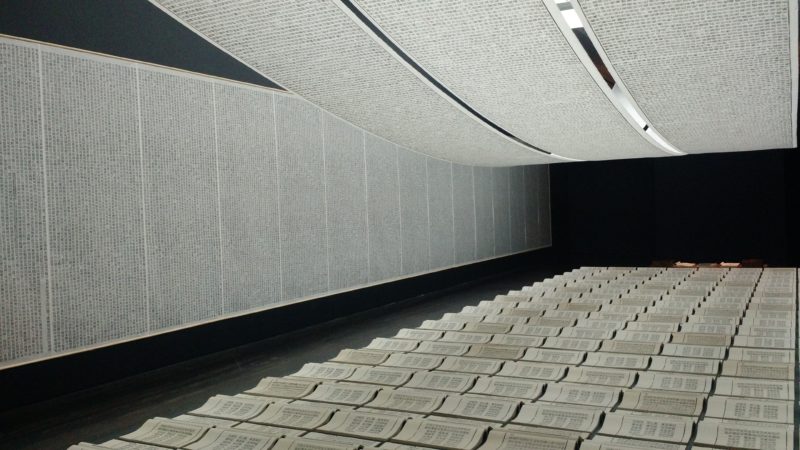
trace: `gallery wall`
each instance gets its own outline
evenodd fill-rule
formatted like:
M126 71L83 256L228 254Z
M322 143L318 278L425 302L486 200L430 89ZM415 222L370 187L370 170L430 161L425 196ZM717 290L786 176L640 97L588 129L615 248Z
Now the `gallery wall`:
M206 76L3 37L0 42L0 107L2 175L0 256L3 266L0 288L0 367L254 311L381 282L550 245L549 175L548 166L491 168L456 165L407 150L353 126L290 94Z

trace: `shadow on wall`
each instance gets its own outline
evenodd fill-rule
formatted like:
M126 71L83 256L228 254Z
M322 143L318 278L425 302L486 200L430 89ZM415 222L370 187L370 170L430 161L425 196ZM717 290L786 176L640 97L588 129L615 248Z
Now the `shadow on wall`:
M747 258L761 258L772 266L798 265L798 212L800 201L797 194L798 162L797 148L761 151L695 155L679 157L578 163L554 165L551 170L554 246L568 265L648 265L656 259L678 259L698 262L737 261Z

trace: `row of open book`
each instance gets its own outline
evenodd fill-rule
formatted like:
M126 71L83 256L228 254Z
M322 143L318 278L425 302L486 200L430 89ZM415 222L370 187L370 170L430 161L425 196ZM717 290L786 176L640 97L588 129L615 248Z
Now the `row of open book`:
M393 338L377 338L365 349L345 349L327 363L310 363L286 378L267 377L252 389L235 396L215 396L199 408L175 419L153 419L137 430L98 448L151 448L340 450L360 447L506 450L573 448L581 441L581 449L642 448L685 448L691 441L693 447L790 448L793 442L795 345L796 271L582 268L431 320L414 329L401 329Z

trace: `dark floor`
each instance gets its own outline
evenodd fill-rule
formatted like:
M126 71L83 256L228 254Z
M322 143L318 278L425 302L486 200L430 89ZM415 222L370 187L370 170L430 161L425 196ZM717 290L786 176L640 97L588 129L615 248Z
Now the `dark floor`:
M400 328L417 326L425 319L439 318L444 312L457 312L464 306L478 302L562 272L530 269L502 275L487 281L454 287L438 292L392 304L320 325L143 374L80 393L62 397L16 410L0 415L0 448L19 449L66 449L69 445L82 441L99 443L134 430L147 419L157 416L173 417L198 407L215 394L236 394L256 385L261 378L268 376L283 376L296 372L305 362L321 362L334 357L342 348L357 348L365 346L375 337L390 337Z

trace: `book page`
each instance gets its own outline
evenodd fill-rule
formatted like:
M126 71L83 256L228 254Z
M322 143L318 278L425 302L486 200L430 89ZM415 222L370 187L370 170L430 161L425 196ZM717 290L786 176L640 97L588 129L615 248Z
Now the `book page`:
M674 372L691 374L712 375L716 375L719 371L719 361L714 359L685 358L681 357L665 356L653 356L650 370L655 371Z
M379 350L395 352L406 352L414 350L418 346L419 342L414 340L410 340L393 338L376 338L371 341L371 343L365 348L375 350Z
M363 385L339 383L322 383L311 394L303 399L309 401L344 404L351 405L363 405L372 400L380 388L376 388L370 385Z
M713 380L713 376L696 375L680 374L665 372L644 372L639 375L637 387L645 389L650 389L702 393L706 394L710 392Z
M362 349L342 349L337 356L329 361L334 362L349 364L370 365L378 365L385 361L392 353L378 350Z
M730 346L731 342L731 336L727 335L680 332L672 333L672 343L679 344L699 345L706 346Z
M442 332L443 331L402 328L404 329L399 330L395 337L401 339L415 340L424 341L433 341L438 339L442 337L444 333Z
M794 339L761 337L745 336L736 336L734 339L734 346L739 347L750 347L772 349L794 349Z
M496 334L494 333L504 334L510 331L512 325L500 323L493 323L479 322L481 323L468 322L465 326L462 331L466 332L485 333Z
M231 420L214 417L198 416L187 414L182 414L171 418L172 420L190 422L211 427L225 427L230 428L240 423L238 420ZM281 399L280 401L289 401Z
M416 413L427 414L431 413L440 407L447 395L445 393L436 391L404 388L390 391L386 390L379 392L375 399L366 406L373 408L403 411L408 411Z
M582 442L581 446L581 450L619 450L626 449L637 450L646 449L669 450L686 450L686 445L675 444L663 442L649 441L611 436L596 435L589 440ZM694 446L693 449L700 449Z
M725 358L727 348L723 346L715 346L693 345L666 343L663 348L662 355L671 356L712 359L716 359L720 360Z
M739 324L739 318L731 317L717 317L713 316L691 315L689 318L688 323L704 323L709 324L732 325L734 326Z
M594 304L568 303L561 303L557 308L557 310L566 311L591 312L600 310L600 305Z
M277 441L278 437L254 431L220 428L212 428L197 442L187 445L185 448L189 450L268 450Z
M699 423L695 443L717 447L770 449L777 450L787 450L792 448L794 437L794 431L792 426L786 425L740 422L742 421L724 422L713 419L705 419Z
M399 434L392 441L414 445L425 446L456 450L473 450L480 444L486 431L485 427L456 422L427 419L423 420L411 420L407 422Z
M518 361L520 362L506 362L501 370L497 375L505 377L513 377L531 379L536 379L552 381L557 381L564 377L567 369L565 365L534 362Z
M484 323L495 324L505 324L510 325L521 324L525 324L528 322L530 315L526 314L514 314L515 310L511 310L511 314L489 315L486 316L483 321ZM505 334L509 331L504 331ZM524 309L520 311L525 312Z
M451 331L447 331L440 340L442 342L453 342L474 344L487 343L491 340L492 335L484 333L475 333Z
M210 427L188 422L184 422L161 418L148 419L139 429L120 438L124 440L169 447L184 447L200 439Z
M515 360L522 357L526 349L522 347L493 344L477 344L471 346L470 350L464 355L466 356L478 358L486 358L502 360Z
M577 321L575 326L582 328L598 329L607 330L618 330L623 329L626 325L627 321L609 320L587 319L581 319Z
M655 343L664 343L669 342L672 334L670 333L640 331L626 330L616 331L614 339L620 341L646 342Z
M702 411L705 397L705 394L682 393L667 391L637 389L623 391L622 400L618 408L622 410L628 410L698 417Z
M744 325L739 328L739 336L770 337L792 339L795 335L794 328L782 328L760 327L753 327Z
M593 328L570 327L568 328L564 328L558 337L563 337L585 339L592 339L596 340L601 339L611 339L614 335L614 331L612 330Z
M489 375L497 373L502 368L502 361L477 358L447 356L444 360L442 364L436 371L460 372L464 373L485 374Z
M500 429L492 429L489 433L485 444L479 448L482 450L529 450L533 449L540 450L571 450L575 448L578 440L569 438L523 431Z
M92 450L109 449L134 450L163 450L163 447L139 443L129 442L117 439L112 439L112 440L104 442L98 446L91 444L82 443L79 445L84 446L89 445L92 447L86 447Z
M289 376L291 377L306 378L332 380L342 380L352 375L356 367L351 365L338 364L334 363L306 363L299 371Z
M392 386L399 386L405 384L415 372L413 369L394 368L386 367L360 367L346 380L350 382L372 384Z
M661 351L662 343L635 342L610 340L603 340L600 348L603 352L614 353L628 353L633 354L656 355Z
M516 418L512 420L513 423L534 425L544 427L566 429L587 432L591 432L596 428L603 413L602 409L583 406L562 404L555 404L540 402L523 404L522 408Z
M743 398L739 397L727 397L715 395L709 398L706 417L749 421L792 424L794 416L793 407L793 403L786 401Z
M546 384L545 382L503 377L479 377L472 389L468 391L469 393L504 397L509 397L524 400L534 400L540 396Z
M333 406L314 403L296 404L276 404L271 405L260 415L250 420L253 423L283 427L311 430L316 428L327 422L337 408Z
M438 415L445 415L463 417L495 422L504 422L510 419L515 413L521 402L518 400L496 398L479 395L452 395L447 397L444 404L434 413Z
M551 336L557 336L561 331L561 327L530 324L526 325L514 325L511 330L510 334L514 334L532 336L542 336L546 337Z
M636 372L623 369L614 369L587 367L582 366L570 368L566 376L563 381L565 382L612 386L621 387L630 387L634 382L636 378Z
M528 361L533 361L551 363L576 365L582 362L586 356L586 352L580 351L562 350L539 348L532 348L527 351L521 360Z
M478 314L486 316L489 315L494 315L502 313L503 308L513 308L513 305L502 305L498 303L491 303L484 306L464 306L460 312L470 314Z
M470 348L469 344L445 342L422 341L418 347L412 353L422 353L444 355L459 356L465 354Z
M676 323L680 323L686 321L688 315L684 314L674 314L652 313L647 313L639 314L637 317L637 321L642 322L657 322Z
M543 317L538 317L536 318L532 318L528 321L530 325L535 325L549 327L555 327L560 328L572 326L578 321L574 318L565 318Z
M464 327L465 323L461 321L432 320L431 320L426 320L420 325L419 329L424 329L446 331L453 331L462 329Z
M794 400L794 394L793 383L785 381L761 380L726 377L719 377L716 381L716 386L715 395L720 395L742 397L748 397L778 400Z
M698 333L732 335L736 334L736 328L734 325L726 324L693 323L681 324L681 332Z
M542 347L549 348L568 350L590 351L594 351L598 350L602 341L591 339L581 339L557 337L548 337Z
M653 440L674 443L687 444L691 436L694 423L693 418L667 415L617 411L606 414L604 422L599 432L600 434L633 438Z
M303 435L303 438L327 442L340 443L352 445L358 445L362 448L371 448L376 447L381 444L381 441L367 439L343 435L333 434L326 432L312 431L314 432L309 432Z
M257 386L244 392L249 394L266 396L267 397L294 398L301 398L312 392L319 383L318 381L309 379L285 378L268 377L261 380Z
M472 322L481 322L485 316L481 314L453 313L445 313L442 317L441 321L454 322L463 322L467 323Z
M385 414L357 411L340 411L335 413L328 423L319 428L319 430L339 434L377 440L387 440L398 432L402 426L404 421L398 416Z
M208 400L204 405L190 412L190 414L201 416L215 417L224 419L240 421L245 421L261 413L271 402L266 399L247 398L221 395L216 395Z
M298 437L286 437L278 440L272 450L359 450L359 444L351 444L341 443Z
M790 318L776 319L760 318L753 316L746 316L742 321L742 326L767 327L778 328L795 329L796 325L795 320Z
M265 434L272 435L277 437L294 436L299 436L306 432L305 430L279 427L248 422L243 422L232 427L232 428L256 431Z
M618 321L622 321L626 322L628 321L635 320L639 315L635 313L617 312L609 312L602 310L598 312L594 312L590 313L587 319L590 320Z
M794 364L784 363L751 362L743 361L733 361L729 360L723 362L722 371L723 376L781 380L794 380L794 375L795 369Z
M619 401L621 390L617 388L604 386L564 383L557 383L553 384L549 384L544 394L539 400L545 402L565 403L594 406L596 407L609 408L613 406Z
M756 362L777 363L795 363L795 353L791 350L775 350L767 349L747 348L735 347L730 349L728 359L731 360L736 360Z
M382 364L384 366L408 368L422 370L429 370L437 367L443 362L444 356L420 354L406 354L394 353Z
M577 311L560 310L556 309L557 310L548 310L544 312L542 318L546 319L550 318L557 319L567 319L571 320L584 319L588 318L590 313L589 312Z
M593 352L588 354L585 361L582 365L584 366L629 369L644 369L649 366L651 357L647 355L642 355L618 353Z
M489 343L494 344L505 345L523 347L540 347L544 342L545 338L540 336L529 336L505 334L494 335Z
M418 372L413 375L411 379L405 386L411 388L427 389L454 392L465 392L473 386L477 377L476 375L460 373L435 372Z

